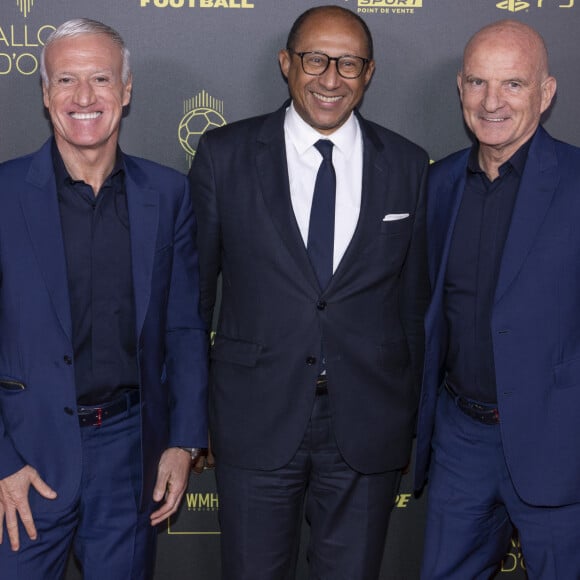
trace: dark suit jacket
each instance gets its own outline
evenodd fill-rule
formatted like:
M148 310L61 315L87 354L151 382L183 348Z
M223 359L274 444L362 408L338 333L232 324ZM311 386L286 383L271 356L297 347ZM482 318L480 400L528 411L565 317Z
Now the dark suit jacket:
M327 289L321 294L295 219L290 198L283 128L285 107L270 115L246 120L210 132L202 137L190 175L194 206L199 222L198 241L200 256L202 309L207 323L211 320L216 298L216 284L219 272L223 278L221 304L215 342L211 350L210 424L217 460L258 469L274 469L285 465L297 450L310 417L321 349L323 343L337 443L346 461L356 470L368 473L402 468L408 459L418 396L418 370L423 352L422 321L427 296L423 193L429 159L421 149L398 135L360 118L364 139L364 161L361 210L355 234ZM410 213L408 220L382 221L388 213Z
M580 501L580 455L577 450L580 438L580 276L580 149L553 139L540 127L532 141L519 189L500 268L491 321L501 433L506 460L514 485L523 500L535 505L559 505ZM421 486L425 478L434 419L436 397L443 378L447 332L443 308L445 274L452 232L463 192L469 150L463 150L434 165L429 181L428 208L429 273L433 286L433 298L426 317L426 359L418 428L416 485Z
M71 500L80 485L81 465L81 441L75 394L69 295L59 210L49 140L38 152L0 165L0 479L10 475L27 464L37 469L40 475L59 494L55 502L44 502L50 510L59 510ZM129 214L141 393L142 444L145 498L151 497L160 455L167 446L205 446L207 437L206 404L206 332L198 310L198 268L195 244L195 225L186 178L177 172L148 161L123 155ZM33 510L38 495L31 494Z

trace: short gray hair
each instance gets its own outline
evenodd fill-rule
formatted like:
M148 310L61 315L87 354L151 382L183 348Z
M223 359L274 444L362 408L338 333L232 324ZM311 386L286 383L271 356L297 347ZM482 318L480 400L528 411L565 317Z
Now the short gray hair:
M64 38L69 38L85 34L101 34L105 35L113 42L119 46L122 54L122 68L121 75L123 84L125 84L129 78L130 72L130 54L121 35L113 28L101 22L86 18L70 19L62 24L54 31L48 37L42 50L40 58L40 74L45 87L49 81L46 69L45 60L45 54L48 47L55 42Z

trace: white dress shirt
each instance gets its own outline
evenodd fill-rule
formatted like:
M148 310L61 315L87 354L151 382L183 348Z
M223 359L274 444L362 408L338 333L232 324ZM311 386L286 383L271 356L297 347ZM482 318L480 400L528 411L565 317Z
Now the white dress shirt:
M333 272L336 270L353 236L358 220L360 209L362 185L363 151L362 133L356 116L352 114L340 128L328 136L319 133L302 119L291 104L286 111L284 126L285 140L291 200L294 212L305 246L307 245L310 214L316 178L322 159L322 154L313 146L318 140L327 138L334 143L332 160L336 175L336 191Z

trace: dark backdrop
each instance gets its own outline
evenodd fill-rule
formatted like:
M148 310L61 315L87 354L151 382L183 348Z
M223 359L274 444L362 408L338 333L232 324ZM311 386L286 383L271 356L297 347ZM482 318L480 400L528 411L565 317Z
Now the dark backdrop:
M0 10L0 161L36 150L51 132L42 104L37 64L42 44L52 29L70 18L85 16L104 21L120 31L131 50L134 79L133 100L122 126L121 145L127 151L187 171L200 134L208 127L267 112L279 107L288 93L277 63L277 51L283 46L291 22L305 9L330 2L305 0L74 0L2 0ZM369 25L375 40L376 73L361 108L365 116L407 136L427 149L434 160L470 143L462 122L455 82L463 46L472 33L485 24L503 18L515 18L535 26L547 40L553 74L558 78L558 96L545 124L552 135L580 146L580 130L577 112L580 93L579 61L577 49L580 9L574 0L342 0L333 2L358 12ZM219 532L217 524L218 499L211 471L192 478L182 512L161 530L156 580L219 579ZM405 477L394 509L381 580L417 579L421 555L424 500L412 497L410 475ZM505 558L501 578L523 578L521 559L514 548ZM74 566L70 567L69 580L80 577ZM299 578L307 578L303 561Z

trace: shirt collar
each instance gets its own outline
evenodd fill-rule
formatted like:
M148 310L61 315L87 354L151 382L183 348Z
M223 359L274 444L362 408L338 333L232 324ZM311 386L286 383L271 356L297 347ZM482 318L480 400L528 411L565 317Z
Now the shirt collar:
M51 151L52 159L56 182L58 186L67 185L73 185L76 183L85 183L82 181L78 181L74 180L70 177L56 143L53 138ZM110 174L105 181L105 183L110 180L115 178L120 174L124 173L123 157L120 148L117 147L115 163L113 168Z
M500 166L498 171L500 177L504 175L512 167L517 173L520 178L522 176L525 166L529 149L533 136L529 140L522 145L510 158ZM479 165L478 154L479 148L476 142L472 147L469 155L467 167L471 173L482 173L483 171Z
M302 119L294 107L292 102L286 111L285 122L285 129L290 141L295 148L299 155L302 155L320 139L327 139L331 140L336 148L343 154L346 159L350 158L354 150L355 142L359 135L360 130L356 116L352 113L344 124L331 134L327 136L322 134L317 131Z

